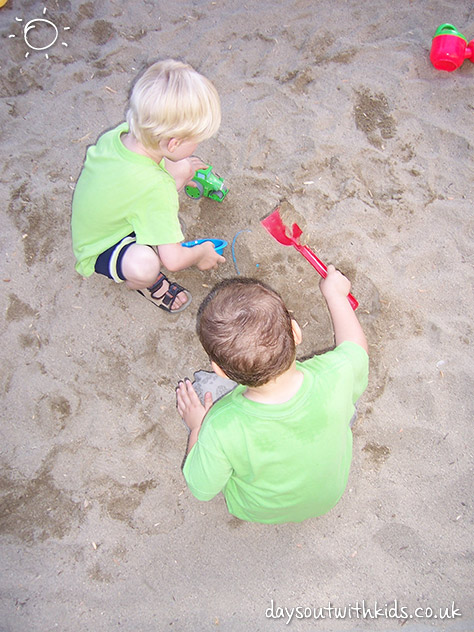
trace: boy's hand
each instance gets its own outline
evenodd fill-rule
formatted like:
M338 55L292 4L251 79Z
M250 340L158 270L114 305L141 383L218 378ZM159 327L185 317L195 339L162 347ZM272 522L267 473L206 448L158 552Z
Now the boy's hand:
M184 381L180 381L176 389L177 409L180 415L191 432L198 432L205 416L213 403L211 393L207 392L205 395L205 404L202 405L190 380L187 377Z
M182 160L187 162L189 170L188 178L186 180L186 184L189 184L192 180L195 174L198 169L205 169L209 166L196 156L194 155Z
M198 269L202 271L217 267L219 263L225 263L226 259L222 256L217 253L213 246L212 242L205 242L193 247L196 248L200 248L202 254L200 259L197 264Z
M319 284L322 293L326 300L329 301L333 298L340 296L346 298L350 291L351 287L350 281L339 271L331 263L327 268L327 277L321 280Z

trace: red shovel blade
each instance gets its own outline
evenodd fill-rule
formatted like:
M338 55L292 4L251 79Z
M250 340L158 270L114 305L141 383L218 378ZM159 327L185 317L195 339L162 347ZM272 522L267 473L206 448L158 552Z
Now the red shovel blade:
M268 232L273 237L280 243L285 246L289 246L293 245L294 241L287 235L287 228L283 222L280 215L278 206L271 214L261 221L261 223Z
M262 224L265 228L277 241L283 245L288 246L292 245L298 248L299 244L299 237L303 234L301 229L295 222L292 226L291 230L284 224L279 211L280 207L277 207L270 215L261 221Z
M296 223L293 223L292 228L292 235L295 240L299 240L299 238L301 235L303 231L302 230Z

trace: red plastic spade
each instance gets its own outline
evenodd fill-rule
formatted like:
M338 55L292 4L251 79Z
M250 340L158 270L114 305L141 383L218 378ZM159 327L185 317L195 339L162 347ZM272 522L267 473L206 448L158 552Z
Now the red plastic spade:
M301 253L306 260L314 267L321 277L326 278L327 274L327 267L315 254L308 246L299 244L299 238L302 233L301 228L295 223L292 224L291 235L289 229L282 221L279 211L280 207L277 207L270 215L260 222L268 232L281 244L287 246L292 246ZM348 299L354 311L358 306L358 302L352 294L348 294Z

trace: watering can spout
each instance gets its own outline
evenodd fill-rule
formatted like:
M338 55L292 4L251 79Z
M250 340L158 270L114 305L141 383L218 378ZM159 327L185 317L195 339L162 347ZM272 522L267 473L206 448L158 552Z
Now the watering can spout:
M465 51L465 57L474 63L474 40L473 40L468 43L468 45Z

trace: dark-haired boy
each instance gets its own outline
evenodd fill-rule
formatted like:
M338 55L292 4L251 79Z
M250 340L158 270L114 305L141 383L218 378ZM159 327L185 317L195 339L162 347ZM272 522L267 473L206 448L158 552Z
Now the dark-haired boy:
M209 500L223 490L229 512L244 520L266 523L297 522L326 513L338 502L347 484L352 454L352 435L349 424L354 412L354 405L367 386L368 374L367 341L358 320L347 299L351 282L333 267L329 265L327 278L319 283L329 309L335 334L336 349L302 362L296 361L296 347L301 341L301 329L290 315L278 293L256 280L239 278L224 281L212 290L199 309L197 332L216 374L233 380L240 385L212 405L212 397L208 392L202 405L189 379L179 383L177 390L177 408L190 430L187 455L183 472L191 492L200 500Z

